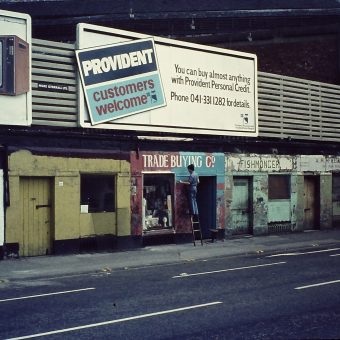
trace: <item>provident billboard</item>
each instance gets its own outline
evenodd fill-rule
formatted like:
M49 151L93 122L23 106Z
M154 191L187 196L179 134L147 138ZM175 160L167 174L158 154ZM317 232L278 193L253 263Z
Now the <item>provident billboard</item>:
M88 111L93 125L164 106L165 102L160 76L158 68L154 44L152 39L142 39L133 41L121 43L112 45L81 50L76 53L87 104Z
M251 54L157 37L152 37L136 33L87 24L79 24L77 34L77 55L80 78L82 84L79 88L79 121L81 126L113 129L178 133L253 136L258 136L257 109L257 60L255 55Z

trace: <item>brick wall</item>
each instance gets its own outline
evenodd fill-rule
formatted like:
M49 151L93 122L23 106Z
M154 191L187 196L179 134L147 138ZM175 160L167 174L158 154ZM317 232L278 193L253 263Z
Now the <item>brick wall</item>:
M242 51L254 53L258 56L258 67L259 71L267 72L317 81L335 84L340 84L340 40L334 35L311 38L301 38L297 41L287 41L275 42L275 41L263 43L259 42L233 46L222 44L218 46Z

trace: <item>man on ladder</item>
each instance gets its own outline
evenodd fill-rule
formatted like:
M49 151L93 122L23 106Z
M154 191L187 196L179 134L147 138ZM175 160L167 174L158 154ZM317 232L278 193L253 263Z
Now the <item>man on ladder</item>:
M189 187L188 194L189 202L191 217L191 223L193 238L194 245L196 245L195 243L196 237L197 233L201 241L202 246L203 244L201 228L199 220L199 215L197 202L196 198L197 194L197 187L199 183L199 177L195 171L194 165L190 164L187 168L189 173L189 176L187 181L180 181L180 183L187 184Z

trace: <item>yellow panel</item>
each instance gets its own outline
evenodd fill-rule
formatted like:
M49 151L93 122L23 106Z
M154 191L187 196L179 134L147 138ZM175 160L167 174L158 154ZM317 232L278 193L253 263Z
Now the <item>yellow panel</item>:
M80 237L99 235L112 234L116 234L116 213L112 212L105 212L101 213L88 213L80 215L80 226L81 224L80 233Z
M118 235L131 235L130 216L130 163L125 160L103 159L93 159L57 157L34 155L24 149L9 155L9 184L11 203L6 212L6 241L10 243L19 242L21 251L26 248L25 253L39 251L33 249L29 251L28 247L34 245L42 251L43 245L48 241L40 240L40 246L35 237L29 242L24 240L28 239L32 233L27 232L35 226L29 227L26 222L24 230L24 220L37 219L39 227L46 224L50 234L48 242L51 244L50 238L57 240L76 239L84 235L93 233L99 235L110 233L116 234L118 228ZM117 186L116 206L117 212L112 215L90 217L80 213L80 178L82 173L101 173L116 176ZM53 204L52 209L41 209L35 210L29 207L33 204L28 194L24 197L22 193L25 186L25 191L30 191L28 182L22 183L23 179L28 180L50 178L51 187L48 191ZM48 214L39 216L43 211ZM40 230L33 233L41 234ZM22 213L18 214L19 209Z

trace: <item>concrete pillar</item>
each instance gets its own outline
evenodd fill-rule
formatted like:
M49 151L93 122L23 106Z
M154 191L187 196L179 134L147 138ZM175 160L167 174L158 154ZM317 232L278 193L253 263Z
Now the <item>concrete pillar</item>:
M257 174L253 176L253 235L263 235L268 234L268 174Z
M325 173L320 175L320 229L328 229L332 228L332 178L331 173Z

